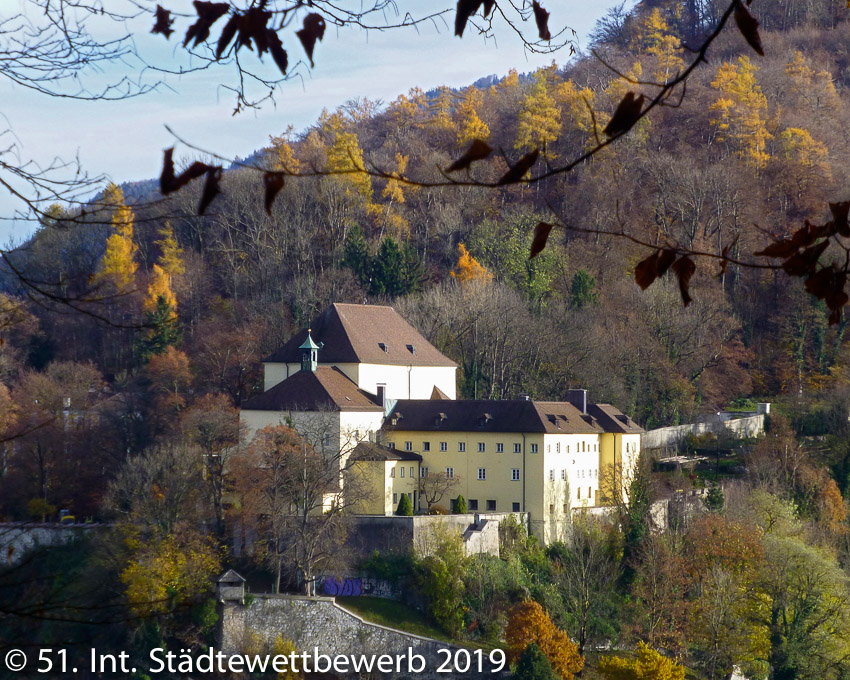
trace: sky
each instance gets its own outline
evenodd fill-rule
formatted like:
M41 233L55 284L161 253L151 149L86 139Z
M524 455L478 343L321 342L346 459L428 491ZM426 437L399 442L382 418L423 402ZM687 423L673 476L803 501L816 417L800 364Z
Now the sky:
M280 85L274 103L266 102L262 108L233 115L235 97L224 86L234 83L235 70L224 66L182 76L143 71L141 77L146 83L163 82L156 90L142 96L115 102L90 102L51 97L27 89L0 76L0 128L12 131L0 140L14 141L19 163L31 159L45 167L55 156L66 161L78 158L89 175L104 174L117 183L159 177L163 150L176 142L166 126L192 144L230 158L243 157L268 144L269 136L281 134L291 124L297 132L314 123L324 108L331 110L351 99L366 98L387 103L416 86L426 90L442 85L461 88L488 74L503 76L513 67L523 73L551 63L553 57L527 53L507 26L497 26L495 39L485 39L469 29L462 39L453 36L453 11L442 21L382 32L330 27L314 51L315 68L302 65L297 71L304 75ZM150 17L121 24L89 22L88 28L99 37L117 37L123 30L133 34L137 51L148 62L173 67L188 63L178 40L192 20L188 15L175 21L176 32L167 42L162 35L149 35ZM548 0L542 4L551 11L550 27L567 26L576 31L578 47L586 48L588 34L613 1ZM139 78L140 63L131 58L111 65L92 76L91 85L127 77ZM397 0L399 10L416 16L455 6L449 0ZM0 219L0 243L19 242L31 233L31 225L19 221ZM20 205L0 185L0 218L11 218ZM290 55L290 64L304 56L300 45L286 31L281 35ZM0 0L0 19L10 16L16 4L27 11L27 0ZM250 67L258 64L256 54L243 51L239 54ZM177 144L176 159L194 152ZM164 7L177 8L183 0L160 2ZM273 73L274 65L266 55L265 73ZM554 58L562 65L569 56L563 51ZM221 26L213 26L214 39Z

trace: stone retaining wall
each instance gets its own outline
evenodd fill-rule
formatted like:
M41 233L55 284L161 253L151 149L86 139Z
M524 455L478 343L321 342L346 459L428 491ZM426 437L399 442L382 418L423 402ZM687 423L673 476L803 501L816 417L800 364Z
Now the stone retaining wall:
M452 655L463 648L433 639L418 636L364 621L361 617L337 605L333 598L272 595L257 596L246 605L228 602L222 604L219 625L219 648L226 654L243 653L259 640L270 649L278 637L291 641L299 651L312 653L317 648L319 653L331 656L341 655L366 656L419 654L426 660L426 672L413 674L391 672L387 677L400 678L433 679L451 677L479 677L500 678L508 675L491 673L487 652L483 653L484 673L437 673L436 669L446 660L446 653L438 650L450 650Z

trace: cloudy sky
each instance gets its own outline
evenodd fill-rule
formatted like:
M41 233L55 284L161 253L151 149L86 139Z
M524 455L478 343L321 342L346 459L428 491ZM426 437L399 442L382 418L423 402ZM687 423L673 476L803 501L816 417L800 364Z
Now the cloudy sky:
M125 75L151 83L163 81L155 91L140 97L114 102L89 102L47 97L0 78L0 131L7 126L14 134L5 136L6 144L14 140L19 162L31 159L45 166L55 157L67 160L78 157L88 174L105 174L117 183L159 176L162 150L175 142L166 125L180 136L201 147L229 157L246 156L292 124L299 131L313 123L324 108L333 109L348 100L361 97L388 102L416 85L426 90L442 85L459 88L489 74L503 75L512 67L524 72L552 62L552 56L528 54L507 26L498 26L495 39L486 39L468 30L463 39L453 37L452 12L444 20L385 32L330 28L314 53L315 68L299 67L303 77L284 83L275 95L275 103L268 102L259 110L233 115L235 98L225 87L233 83L234 69L223 66L180 77L148 71L139 76L140 63L132 58L111 65L88 81L92 87ZM148 62L169 67L189 66L178 39L192 20L178 18L171 40L149 34L150 18L140 22L88 24L99 37L118 36L122 30L134 35L137 52ZM586 36L613 1L549 0L543 3L552 12L551 25L568 26L576 31L580 48L586 46ZM398 11L420 16L455 4L446 0L397 0ZM18 221L0 220L0 242L20 239L29 234L31 227ZM10 218L20 205L0 186L0 218ZM28 0L0 0L0 20L13 14L17 4L26 11ZM282 39L290 52L290 63L302 56L301 46ZM239 52L250 66L257 64L254 53ZM172 9L183 1L161 2ZM566 62L567 53L556 55L558 63ZM273 63L259 66L272 74Z

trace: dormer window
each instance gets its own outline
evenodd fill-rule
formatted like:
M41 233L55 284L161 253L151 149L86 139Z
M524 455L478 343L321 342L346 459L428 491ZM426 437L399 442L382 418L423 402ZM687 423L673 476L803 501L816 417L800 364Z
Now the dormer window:
M447 419L447 417L446 413L442 412L440 412L435 418L435 425L439 426L440 425Z
M407 344L406 347L411 354L415 356L416 354L416 349L414 345L412 344Z
M384 352L388 354L389 352L389 345L386 343L381 342L379 343L378 344L380 349L384 351Z

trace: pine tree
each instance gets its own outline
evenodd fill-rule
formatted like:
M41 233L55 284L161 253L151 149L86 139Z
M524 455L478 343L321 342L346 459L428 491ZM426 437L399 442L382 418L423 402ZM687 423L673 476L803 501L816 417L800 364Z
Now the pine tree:
M581 268L574 276L571 283L571 293L570 300L572 307L578 309L595 304L597 302L599 294L596 288L596 280L585 270Z
M424 275L422 264L415 250L409 245L402 246L393 238L389 236L382 241L378 254L374 260L372 271L372 283L371 290L372 294L395 297L420 290Z
M372 258L370 253L368 244L359 225L355 225L349 229L345 239L343 259L342 264L353 272L362 286L367 287L372 276Z
M466 500L463 495L459 494L454 502L454 512L457 514L466 514L468 510Z
M178 345L182 337L182 331L174 311L164 296L157 297L155 308L145 314L145 325L147 329L137 343L137 353L143 361L149 361L152 356L161 354L171 347Z
M134 213L124 202L124 196L122 190L114 184L110 184L104 192L104 203L115 208L111 219L113 232L107 239L105 252L101 260L99 271L96 278L97 282L110 281L118 291L123 292L131 290L135 283L135 276L138 266L134 259L138 249L133 240Z
M512 676L513 680L558 680L558 676L555 673L547 657L545 656L536 643L531 643L525 650L520 657L515 670Z
M716 482L711 484L704 501L707 511L721 513L725 505L725 496L721 487Z

